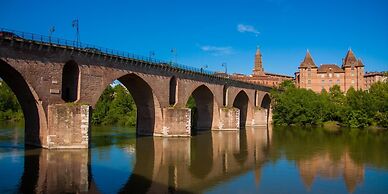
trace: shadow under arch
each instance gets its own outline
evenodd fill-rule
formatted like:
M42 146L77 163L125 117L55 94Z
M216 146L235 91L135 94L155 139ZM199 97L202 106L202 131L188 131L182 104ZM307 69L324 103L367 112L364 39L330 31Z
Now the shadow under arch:
M153 135L155 127L155 108L154 96L152 88L148 84L147 82L142 79L142 78L135 74L131 73L123 76L117 79L126 87L131 94L135 102L137 108L136 135Z
M223 87L223 106L226 107L228 103L227 100L228 102L228 87L229 86L225 85Z
M205 85L201 85L195 89L191 94L195 101L196 107L196 109L191 111L193 111L192 117L193 116L192 134L196 132L197 131L204 131L211 130L213 123L213 115L215 102L214 101L214 96L210 89L206 86Z
M28 84L24 78L19 72L6 62L0 59L0 76L11 89L17 98L21 106L23 112L25 123L25 144L37 146L42 146L42 143L40 139L40 133L41 125L41 121L45 121L45 118L40 118L39 109L43 115L44 111L42 107L38 108L38 103L37 101L38 97L36 94Z
M172 76L169 83L169 105L174 106L176 103L177 95L176 97L177 93L177 80L175 76Z
M270 107L271 99L268 93L266 94L265 94L260 104L261 107L267 109L271 108Z
M80 70L78 65L75 61L71 60L67 62L66 62L63 68L62 73L62 93L61 98L66 102L74 102L78 100L79 96L79 88Z
M238 108L240 111L240 128L245 128L246 126L247 121L248 107L249 100L248 96L245 91L241 90L237 95L234 100L233 105L233 107Z

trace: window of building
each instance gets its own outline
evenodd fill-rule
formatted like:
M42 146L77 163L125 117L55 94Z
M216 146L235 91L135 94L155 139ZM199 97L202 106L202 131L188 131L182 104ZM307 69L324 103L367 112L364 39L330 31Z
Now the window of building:
M321 78L324 78L325 76L325 74L321 74Z
M335 74L338 79L339 77L341 76L337 73Z
M308 80L308 84L311 84L311 80Z
M354 73L352 71L351 76L354 76Z
M339 84L340 82L340 80L335 81Z
M353 84L356 82L353 80L350 82Z
M331 78L332 77L332 73L329 73L329 77Z

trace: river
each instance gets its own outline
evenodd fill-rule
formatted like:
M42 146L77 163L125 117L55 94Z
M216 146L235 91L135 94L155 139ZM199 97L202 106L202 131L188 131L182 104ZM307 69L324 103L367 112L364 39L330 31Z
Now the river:
M24 130L22 125L2 123L0 127L0 193L198 193L375 193L388 193L388 132L353 129L295 128L249 128L239 131L209 132L199 134L190 138L137 137L133 128L106 126L93 127L91 138L91 150L50 150L26 147L23 145Z

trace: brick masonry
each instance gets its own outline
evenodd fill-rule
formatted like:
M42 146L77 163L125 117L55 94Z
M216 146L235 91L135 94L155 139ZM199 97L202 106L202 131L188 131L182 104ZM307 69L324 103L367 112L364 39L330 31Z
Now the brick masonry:
M93 108L106 87L115 80L120 80L131 93L138 108L137 134L142 135L179 136L190 136L189 127L191 119L190 110L185 108L190 95L196 94L199 114L201 121L197 128L216 129L225 128L225 124L220 121L222 116L219 110L223 108L232 108L234 104L245 103L243 107L247 107L246 116L246 125L253 125L254 108L261 105L264 97L271 88L206 75L199 73L176 69L165 66L150 64L144 61L123 59L111 56L93 55L84 51L45 45L36 45L32 43L12 43L1 41L0 46L0 76L13 90L21 103L25 115L29 115L26 119L26 143L49 148L87 148L90 134L90 115ZM76 64L78 75L74 76L78 79L76 87L76 100L69 107L63 98L63 94L68 89L63 86L69 83L63 82L65 75L63 71L65 64ZM174 77L176 81L174 100L175 104L170 105L170 80ZM246 101L238 103L239 99L235 97L241 93L248 97ZM238 124L233 122L233 126Z

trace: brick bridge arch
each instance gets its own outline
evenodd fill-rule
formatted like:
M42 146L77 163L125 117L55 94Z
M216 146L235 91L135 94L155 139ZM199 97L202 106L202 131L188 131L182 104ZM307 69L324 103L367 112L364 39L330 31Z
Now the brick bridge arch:
M213 92L205 85L203 84L194 89L191 93L195 101L197 109L195 110L198 114L194 114L196 118L191 118L194 120L193 125L192 127L196 130L201 131L206 130L210 130L215 127L216 123L218 120L218 115L217 113L219 109L219 106L215 99Z
M47 127L46 114L43 108L41 99L35 91L28 82L28 80L16 69L8 63L0 59L0 76L11 89L17 98L22 109L24 117L25 123L25 144L32 145L37 145L39 146L46 143Z
M109 84L118 79L128 88L139 108L138 127L139 134L159 136L191 136L190 130L191 110L186 107L187 100L193 93L199 100L203 95L205 100L202 106L207 108L205 112L213 118L203 123L205 128L210 126L214 130L236 130L245 125L258 125L265 115L270 115L268 104L268 96L263 95L270 90L270 88L234 80L175 64L168 64L129 55L123 55L104 52L94 52L81 48L72 46L46 43L38 40L18 39L0 37L0 55L1 75L17 95L26 115L33 111L35 116L26 119L26 128L36 128L31 143L48 148L87 148L89 144L91 110L95 105L103 92ZM242 121L238 118L240 109L245 110ZM11 79L20 80L12 84ZM214 109L210 108L212 102ZM69 70L66 66L72 66ZM20 88L17 84L21 84Z

